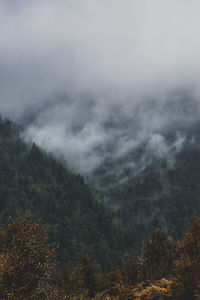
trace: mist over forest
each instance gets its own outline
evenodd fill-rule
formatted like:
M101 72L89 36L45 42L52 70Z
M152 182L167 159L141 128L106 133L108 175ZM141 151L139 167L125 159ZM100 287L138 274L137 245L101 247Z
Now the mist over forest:
M150 3L146 1L83 1L48 1L44 0L15 2L0 0L0 7L0 109L2 114L26 125L26 135L46 149L62 154L71 168L78 172L89 175L108 161L112 164L108 172L116 172L116 184L118 184L118 172L127 167L132 174L141 171L153 156L165 158L169 167L173 167L175 154L181 149L185 138L182 128L190 126L199 116L199 53L200 43L198 37L199 19L197 14L199 7L198 1L194 1L190 4L186 1L161 1L155 0ZM145 146L145 154L138 159L128 159L129 155L141 146ZM175 137L171 145L166 139L165 134L168 129L173 131ZM121 161L120 170L112 168L113 163Z
M143 235L154 218L158 217L163 227L181 235L185 228L187 221L194 213L199 211L198 197L199 189L198 177L199 172L200 84L200 67L199 60L200 46L199 35L200 21L198 15L200 5L198 1L167 1L154 0L150 2L143 0L108 0L62 1L44 0L12 1L0 0L0 114L24 126L19 136L28 143L34 142L45 151L53 153L57 158L62 159L70 172L83 176L86 183L99 194L99 200L118 213L126 230L139 226ZM171 218L173 212L180 222L179 229ZM195 199L195 205L189 204L190 198Z
M171 299L179 300L200 299L200 275L199 270L200 204L200 41L199 36L200 20L199 16L200 4L199 0L56 0L0 0L0 296L4 299L113 299ZM34 278L32 269L39 270Z

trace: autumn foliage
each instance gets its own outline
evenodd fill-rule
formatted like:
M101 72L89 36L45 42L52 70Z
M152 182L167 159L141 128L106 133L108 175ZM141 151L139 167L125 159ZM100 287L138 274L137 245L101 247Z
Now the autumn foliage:
M56 248L49 246L46 232L40 225L38 221L33 221L27 217L17 217L14 221L10 220L6 228L0 231L0 247L1 251L0 258L0 293L1 299L29 299L30 296L33 299L48 299L44 296L49 292L49 285L54 275L55 269L55 264L53 257Z
M0 299L12 299L14 300L27 299L72 300L90 299L99 300L103 299L126 300L160 300L164 299L187 300L200 299L200 217L196 216L192 219L189 229L184 235L181 241L175 243L167 233L163 233L160 229L155 229L149 241L142 247L140 255L132 254L120 268L115 268L109 271L101 271L88 255L83 255L81 261L72 266L65 267L61 272L56 264L54 257L56 248L49 244L46 230L40 225L39 221L33 221L31 218L22 216L8 222L7 227L0 230Z

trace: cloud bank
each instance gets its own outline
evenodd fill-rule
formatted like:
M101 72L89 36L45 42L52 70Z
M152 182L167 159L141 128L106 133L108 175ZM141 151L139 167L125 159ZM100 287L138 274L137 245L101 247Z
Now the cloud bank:
M198 101L200 93L200 65L199 61L200 45L199 33L200 23L199 15L200 1L172 0L124 0L26 0L12 1L0 0L0 110L2 114L26 122L28 135L41 145L50 150L59 150L73 167L82 172L89 172L113 156L117 161L130 153L146 140L153 153L159 149L156 155L161 156L174 151L176 142L168 147L161 130L178 119L185 121L186 116L178 107L175 111L167 108L166 103L182 102L192 98ZM184 137L179 137L178 142L183 141ZM192 119L192 113L186 117Z
M47 98L52 97L52 92L65 91L74 97L81 94L89 94L100 101L133 102L145 97L166 97L166 92L176 88L193 88L195 93L199 86L200 70L199 58L200 46L199 34L200 22L198 14L200 7L199 1L176 1L116 0L103 1L93 0L57 0L38 0L16 1L10 1L0 0L0 59L1 109L8 113L15 110L10 107L18 105L19 113L27 107L37 105L41 102L48 102Z

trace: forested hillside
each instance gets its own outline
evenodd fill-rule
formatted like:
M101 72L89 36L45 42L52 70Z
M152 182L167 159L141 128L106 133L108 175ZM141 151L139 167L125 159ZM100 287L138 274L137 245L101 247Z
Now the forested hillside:
M175 151L169 164L166 157L157 157L149 152L145 154L150 156L150 161L140 172L134 173L127 169L119 176L126 177L125 182L114 182L116 178L111 176L120 166L120 161L115 161L110 165L111 175L107 177L107 170L109 166L102 165L92 179L101 182L98 192L86 183L81 175L74 174L56 158L52 154L48 154L34 143L24 142L22 137L24 131L21 126L6 119L0 119L0 224L4 225L7 219L25 214L29 214L36 218L40 218L43 224L50 225L48 233L51 241L60 245L57 255L58 261L71 263L80 259L83 253L87 253L96 259L101 266L106 268L122 263L125 257L134 247L137 252L142 242L150 236L154 220L158 220L162 229L166 230L176 239L180 239L187 227L189 220L195 213L200 213L200 202L199 198L200 190L199 178L200 150L199 122L193 122L186 128L177 123L176 130L172 128L161 133L169 147L171 149L177 139L177 132L184 137L179 151ZM144 145L126 157L127 161L135 160L135 156L142 157L147 150ZM121 162L122 169L125 162Z
M105 208L95 194L85 183L83 177L73 174L64 167L56 158L40 149L34 143L30 145L26 144L21 137L22 129L18 124L15 124L8 120L0 119L0 221L1 225L5 224L7 218L13 218L20 215L29 214L36 218L40 218L43 224L50 225L48 233L52 242L59 244L59 248L57 252L57 259L61 262L70 262L78 260L84 252L94 257L102 266L107 267L113 264L118 264L122 259L124 253L127 248L125 240L126 236L122 235L121 230L117 224L117 220L115 216Z
M173 122L170 126L163 127L144 139L143 143L138 143L137 147L130 149L129 153L117 160L114 156L114 152L109 162L105 162L96 170L91 179L94 183L97 182L103 198L109 207L113 207L117 212L125 230L129 231L137 229L137 239L141 240L150 234L152 221L156 218L159 219L162 228L169 231L176 238L181 238L188 225L189 219L196 213L200 214L200 134L200 124L194 110L195 106L190 101L191 107L186 102L186 107L184 108L177 104L180 109L186 109L177 116L177 120ZM130 142L134 142L134 137L137 141L137 133L130 137ZM134 127L134 123L127 123L126 127L130 126L129 132ZM188 121L183 122L186 113L188 116ZM135 128L139 124L135 120ZM174 106L168 109L172 111ZM177 112L177 108L173 110ZM112 125L114 129L115 123Z

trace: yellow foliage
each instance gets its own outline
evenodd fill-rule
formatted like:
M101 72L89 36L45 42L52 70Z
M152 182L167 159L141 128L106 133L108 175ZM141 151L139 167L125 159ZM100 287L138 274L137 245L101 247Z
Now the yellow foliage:
M171 295L172 289L171 290L172 283L173 282L164 278L160 280L152 283L149 283L149 285L144 286L144 284L140 284L135 288L133 293L135 298L132 299L139 299L144 300L142 299L151 300L157 300L172 299L172 293Z

